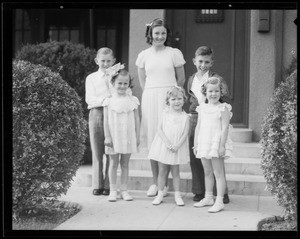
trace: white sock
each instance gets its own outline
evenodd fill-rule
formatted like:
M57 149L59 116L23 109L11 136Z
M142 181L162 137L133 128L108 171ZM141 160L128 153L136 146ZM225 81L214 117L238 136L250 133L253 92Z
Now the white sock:
M181 197L180 191L175 191L174 195L175 197L176 198Z
M217 203L223 204L223 197L221 196L217 196L216 198L216 202L219 202Z
M205 192L205 198L210 199L208 200L213 199L213 192Z

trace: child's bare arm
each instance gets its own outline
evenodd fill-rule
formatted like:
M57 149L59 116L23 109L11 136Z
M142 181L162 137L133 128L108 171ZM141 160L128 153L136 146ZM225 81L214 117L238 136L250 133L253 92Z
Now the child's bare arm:
M175 152L179 149L188 136L189 132L190 123L190 119L188 118L185 125L184 131L179 141L176 145L173 146L171 150Z
M219 153L220 157L224 156L225 154L225 144L228 136L228 132L230 119L230 115L229 111L225 106L225 111L222 111L221 114L221 137L219 149Z
M170 141L166 136L163 131L162 126L162 119L159 123L157 134L158 132L158 134L169 149L173 146L172 145Z
M109 128L108 121L108 111L107 107L104 107L104 132L105 138L104 145L109 146L107 147L111 147L113 146L112 144L112 140Z
M142 89L143 90L144 90L146 75L145 68L142 68L138 67L138 77L140 85Z
M198 138L199 131L201 123L200 117L200 113L198 113L197 125L196 126L194 136L194 140L193 151L195 155L197 154Z
M137 146L138 146L140 142L139 135L140 137L140 119L139 114L137 109L134 110L135 122L135 128L136 132Z

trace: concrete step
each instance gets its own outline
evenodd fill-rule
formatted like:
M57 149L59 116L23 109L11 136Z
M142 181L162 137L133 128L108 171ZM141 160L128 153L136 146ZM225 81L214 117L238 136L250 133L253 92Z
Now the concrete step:
M262 171L260 167L260 163L261 159L259 158L230 158L226 160L225 159L225 163L226 173L235 174L242 174L259 175L263 175ZM150 171L151 169L150 160L146 158L146 155L139 155L137 158L137 155L133 155L130 160L129 162L129 166L130 170L143 170ZM191 172L190 164L180 165L180 172Z
M248 128L233 128L231 132L230 136L233 142L249 143L253 141L252 140L253 130Z
M232 153L234 158L260 158L261 156L261 146L260 144L255 142L247 143L234 142L233 145L233 151Z
M259 175L237 174L227 174L226 175L229 194L240 195L253 195L272 196L269 192L264 190L266 186L266 182L263 176ZM152 175L151 171L145 170L130 170L129 175L128 190L147 190L152 183ZM80 167L75 176L73 182L76 186L91 187L92 185L92 169L90 165L86 165ZM191 172L180 172L181 181L180 190L183 192L191 192ZM173 191L172 177L170 174L169 179L170 191ZM118 185L120 182L120 170L118 170Z
M233 142L233 148L232 157L237 158L261 158L261 146L259 143L255 142L245 143L237 142ZM131 158L142 158L147 157L148 152L147 149L143 148L137 153L133 154L132 154Z

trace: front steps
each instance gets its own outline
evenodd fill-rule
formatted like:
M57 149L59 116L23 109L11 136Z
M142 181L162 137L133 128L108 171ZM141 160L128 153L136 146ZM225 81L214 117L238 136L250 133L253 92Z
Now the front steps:
M252 130L246 129L232 129L231 137L234 142L233 157L226 160L225 161L226 176L229 194L242 195L253 195L272 196L269 192L264 190L266 186L266 182L264 178L263 173L260 167L260 163L261 159L260 156L261 146L257 143L249 142L250 138L249 133L250 131L252 136ZM147 152L141 152L132 155L130 161L130 165L128 189L131 190L142 190L146 191L152 183L152 175L150 163L147 157ZM91 174L92 170L91 165L82 165L74 178L74 183L78 186L85 186L92 187L92 176ZM192 184L190 164L180 166L181 186L181 192L191 192L191 182ZM169 180L170 191L173 191L172 178L170 173ZM120 168L118 171L118 184L120 181ZM237 143L236 140L240 140Z

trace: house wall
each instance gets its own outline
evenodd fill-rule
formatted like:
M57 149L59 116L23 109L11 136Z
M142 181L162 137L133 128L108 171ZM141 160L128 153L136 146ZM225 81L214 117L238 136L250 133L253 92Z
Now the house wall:
M296 27L293 22L296 18L297 15L296 10L271 10L271 14L270 31L266 33L261 33L257 32L259 10L251 10L250 25L250 42L249 89L249 128L254 130L253 140L258 142L261 138L261 130L263 119L267 111L270 101L275 89L276 84L282 80L283 72L284 68L289 65L292 57L291 53L292 49L296 50L297 43L296 34Z

